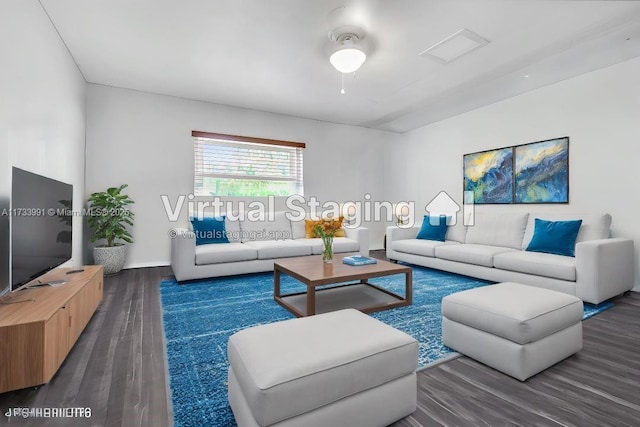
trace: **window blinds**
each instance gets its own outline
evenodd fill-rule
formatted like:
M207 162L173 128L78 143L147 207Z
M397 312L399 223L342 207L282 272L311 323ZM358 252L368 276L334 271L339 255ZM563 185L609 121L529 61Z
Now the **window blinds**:
M303 194L303 152L304 144L284 141L262 140L254 138L194 132L194 153L195 165L194 194L202 196L287 196L293 194ZM261 142L251 142L239 140L244 139Z

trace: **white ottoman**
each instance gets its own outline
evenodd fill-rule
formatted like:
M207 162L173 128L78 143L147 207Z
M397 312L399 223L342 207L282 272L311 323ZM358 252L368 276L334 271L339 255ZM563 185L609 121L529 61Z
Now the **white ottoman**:
M469 290L446 296L442 302L442 336L444 345L522 381L523 381L582 349L582 329L583 305L580 299L572 295L540 288L508 282Z
M228 345L228 356L230 364L228 384L230 404L239 427L254 426L298 426L311 427L342 426L383 427L416 411L416 376L418 345L412 337L356 310L349 309L314 316L294 319L245 329L231 336Z

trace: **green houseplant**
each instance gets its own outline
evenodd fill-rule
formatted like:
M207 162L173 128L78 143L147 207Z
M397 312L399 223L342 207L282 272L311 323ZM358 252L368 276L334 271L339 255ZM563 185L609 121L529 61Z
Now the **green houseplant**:
M133 243L133 239L127 227L133 225L134 213L130 211L129 206L135 202L126 194L122 194L122 190L128 187L126 183L118 187L110 187L106 191L92 193L89 198L89 215L88 224L93 233L90 242L96 242L104 239L105 244L95 246L93 251L95 263L103 265L105 275L117 274L123 267L126 259L127 247L125 243Z

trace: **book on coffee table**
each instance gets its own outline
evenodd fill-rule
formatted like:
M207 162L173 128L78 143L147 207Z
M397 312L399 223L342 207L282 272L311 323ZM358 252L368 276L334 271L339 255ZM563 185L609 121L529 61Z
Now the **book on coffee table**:
M345 257L343 259L343 263L346 264L356 266L374 264L378 263L377 262L375 258L368 257L357 255L353 255L355 256L351 256Z

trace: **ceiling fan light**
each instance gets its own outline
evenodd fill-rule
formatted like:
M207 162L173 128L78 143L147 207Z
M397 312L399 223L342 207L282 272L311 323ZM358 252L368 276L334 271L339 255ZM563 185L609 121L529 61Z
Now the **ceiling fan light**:
M345 47L347 48L342 48L334 52L329 58L330 62L339 72L347 74L352 73L359 69L366 59L366 54L361 50L355 47Z

